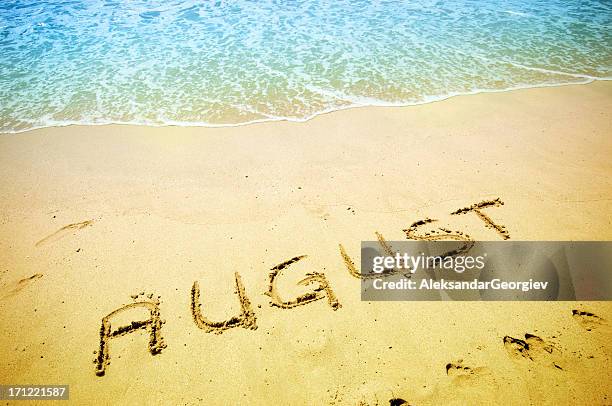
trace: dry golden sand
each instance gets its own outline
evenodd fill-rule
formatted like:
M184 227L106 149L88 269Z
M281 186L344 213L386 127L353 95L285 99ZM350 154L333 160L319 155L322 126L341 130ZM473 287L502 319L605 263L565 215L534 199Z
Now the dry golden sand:
M103 126L53 128L0 136L0 384L70 384L70 399L76 404L373 404L386 405L395 397L413 404L612 404L610 303L519 303L441 302L361 303L358 280L350 275L339 252L338 244L356 261L361 240L373 240L378 232L388 240L405 240L404 228L427 217L441 220L435 225L465 232L477 239L497 240L502 236L473 214L450 216L451 212L478 202L500 198L504 205L483 210L515 240L612 240L612 82L458 97L443 102L404 108L361 108L320 116L306 123L271 123L224 129ZM110 361L101 377L96 372L102 317L133 301L153 302L159 295L161 320L152 348L162 352L152 356L145 330L108 340ZM288 302L313 289L295 285L308 273L317 272L337 297L337 311L326 298L287 308L270 307L268 279L273 267L300 255L307 255L284 269L273 294ZM235 292L237 271L248 317L234 319L220 335L199 328L191 317L192 285L197 281L202 325L240 315L241 305ZM145 320L149 310L136 306L109 320L111 330L133 320Z

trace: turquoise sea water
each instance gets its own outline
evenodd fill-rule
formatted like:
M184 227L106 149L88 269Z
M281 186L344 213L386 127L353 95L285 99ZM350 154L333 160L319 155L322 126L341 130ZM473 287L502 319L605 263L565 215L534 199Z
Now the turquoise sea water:
M98 0L50 1L3 0L0 4L0 132L16 132L39 127L77 123L121 123L199 125L232 125L265 120L304 120L322 112L362 105L410 105L478 91L584 82L612 78L612 1L558 0L340 1L307 0L295 1L188 1Z

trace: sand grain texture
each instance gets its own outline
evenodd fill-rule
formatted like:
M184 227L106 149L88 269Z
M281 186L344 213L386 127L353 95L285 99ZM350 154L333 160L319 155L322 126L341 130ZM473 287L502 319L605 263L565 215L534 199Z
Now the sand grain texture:
M231 128L156 128L121 126L68 126L0 136L0 377L1 384L70 384L71 399L78 404L251 404L391 404L485 404L503 399L505 404L611 404L611 303L461 303L455 302L361 303L358 280L346 266L358 262L360 240L405 240L408 232L425 237L437 233L489 240L611 240L612 236L612 82L458 97L433 104L403 108L361 108L320 116L306 123L270 123ZM155 302L160 295L159 305L134 306L113 316L112 329L140 320L133 332L121 330L107 348L110 361L103 376L97 376L93 352L99 349L102 318L134 300ZM275 266L304 255L276 278L273 291L268 277ZM481 214L461 210L498 199L504 203L475 207ZM154 324L142 324L149 316L147 309L160 313ZM194 323L193 305L200 311L203 330ZM153 356L158 340L161 336L166 347ZM270 306L275 297L287 306ZM191 299L197 281L197 303ZM296 298L310 294L304 304Z

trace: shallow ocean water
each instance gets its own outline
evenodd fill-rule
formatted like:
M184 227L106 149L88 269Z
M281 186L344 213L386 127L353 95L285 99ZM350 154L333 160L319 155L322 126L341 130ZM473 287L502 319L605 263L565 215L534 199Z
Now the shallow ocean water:
M457 94L584 82L612 78L612 3L608 1L535 0L367 1L333 1L311 0L287 1L92 1L43 1L7 0L0 2L0 132L16 132L39 127L77 123L135 123L153 125L233 125L266 120L305 120L319 113L361 105L408 105L437 100Z

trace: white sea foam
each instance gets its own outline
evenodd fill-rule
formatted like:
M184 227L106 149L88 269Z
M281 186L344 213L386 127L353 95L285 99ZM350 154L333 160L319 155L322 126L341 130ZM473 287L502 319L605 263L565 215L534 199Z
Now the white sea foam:
M168 125L220 127L279 120L304 121L323 113L363 106L405 106L433 102L457 95L523 88L562 85L609 79L612 75L609 23L612 11L603 1L588 0L577 5L561 0L550 0L545 7L516 0L507 0L501 9L494 3L466 0L453 3L379 1L325 2L321 0L299 0L295 2L201 2L182 0L161 4L138 0L127 3L26 1L0 2L0 132L13 133L41 127L77 124L103 125L113 123L157 126Z
M218 124L209 122L181 121L163 118L153 121L145 119L135 119L126 121L106 120L102 119L92 120L69 120L61 121L50 119L45 119L40 123L36 124L32 123L30 127L22 129L13 129L2 132L8 134L16 134L44 128L75 126L81 125L86 126L123 125L158 127L193 127L216 128L238 127L264 123L283 121L301 123L309 121L321 115L357 108L370 107L409 107L439 102L459 96L466 96L487 93L504 93L510 91L584 84L593 83L594 79L587 79L582 82L529 85L524 85L501 89L477 89L467 92L456 92L438 96L428 96L421 101L408 103L388 102L378 100L373 104L355 103L335 108L325 109L304 117L266 116L265 118L235 123ZM606 81L612 80L611 78L597 78L596 80Z
M504 12L509 14L514 15L525 17L527 17L531 15L527 13L513 11L509 10L504 10Z

